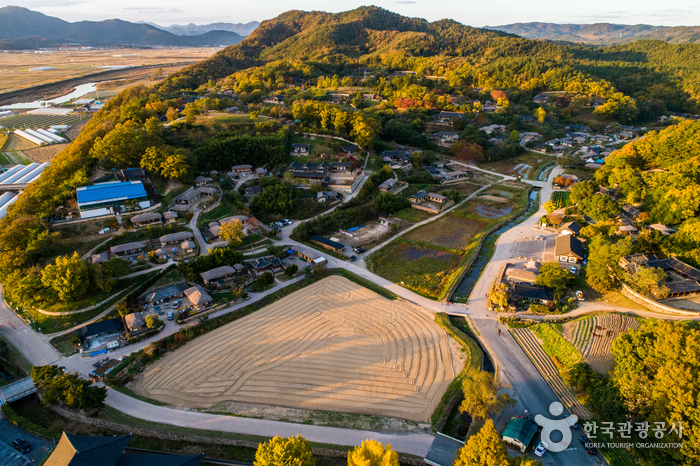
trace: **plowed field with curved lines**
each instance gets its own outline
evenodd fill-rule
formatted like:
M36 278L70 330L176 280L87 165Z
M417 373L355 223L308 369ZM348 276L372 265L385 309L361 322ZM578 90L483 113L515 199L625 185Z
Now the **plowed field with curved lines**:
M148 368L132 385L137 394L174 405L196 408L207 408L224 401L246 402L309 409L357 413L393 417L427 422L455 374L447 335L433 320L432 315L405 301L391 301L342 277L333 276L306 287L252 314L209 333L168 354Z

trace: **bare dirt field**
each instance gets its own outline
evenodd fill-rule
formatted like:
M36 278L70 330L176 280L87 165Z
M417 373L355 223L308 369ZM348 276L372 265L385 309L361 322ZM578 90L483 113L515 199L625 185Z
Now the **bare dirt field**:
M563 324L562 329L563 336L577 348L594 371L605 376L613 369L614 357L610 350L612 343L620 334L640 327L640 323L634 318L617 314L604 315L586 318Z
M49 162L69 144L54 144L52 145L37 147L27 150L22 151L26 157L32 161L40 163Z
M195 408L207 408L228 401L394 417L414 421L427 421L456 373L448 337L427 312L405 301L390 301L342 277L333 276L302 289L242 319L220 328L187 344L156 362L131 385L137 394L174 405Z
M2 149L4 151L21 151L31 149L39 146L29 141L14 134L10 134L7 141L5 145Z
M352 233L354 236L341 235L342 240L349 246L354 247L363 246L379 238L390 230L389 225L384 225L378 222L375 222L367 224L358 230Z
M176 64L183 65L202 60L209 57L219 49L214 48L199 47L195 48L111 49L94 49L86 50L58 49L50 53L35 54L21 52L6 52L0 55L0 92L4 92L31 87L41 84L79 77L108 70L104 67L125 66L161 66L166 73L175 71L165 69ZM54 69L42 71L28 71L39 67L53 67Z

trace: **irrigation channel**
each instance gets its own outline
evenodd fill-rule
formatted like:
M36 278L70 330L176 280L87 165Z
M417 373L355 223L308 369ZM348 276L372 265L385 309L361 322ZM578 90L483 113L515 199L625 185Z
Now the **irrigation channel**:
M500 227L496 230L490 233L484 241L480 250L470 269L464 276L454 292L451 301L456 302L466 302L470 295L474 286L479 279L483 271L491 259L497 239L501 234L522 222L534 214L539 208L539 192L532 190L529 202L528 209Z

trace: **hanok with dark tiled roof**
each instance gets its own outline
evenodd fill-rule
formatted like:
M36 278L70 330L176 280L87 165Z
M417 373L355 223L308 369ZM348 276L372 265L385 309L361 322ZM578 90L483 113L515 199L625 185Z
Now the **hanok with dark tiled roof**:
M243 164L241 165L236 165L232 167L231 171L236 174L241 173L251 173L252 171L252 165Z
M116 177L121 181L129 181L142 180L146 179L146 174L143 168L129 168L115 171Z
M353 164L348 162L331 162L330 166L330 170L334 172L345 171L351 170L353 166Z
M310 144L299 143L295 143L291 145L291 151L290 155L293 156L302 156L309 155L311 147Z
M274 256L266 256L247 261L247 264L256 275L259 275L269 271L269 272L276 273L284 270L284 265L280 259Z
M149 225L162 223L162 217L160 213L152 212L132 216L131 222L134 226L139 227Z
M543 304L549 304L552 300L551 293L545 288L533 285L518 283L512 283L508 293L513 297L526 300L532 302L537 302Z
M452 112L442 111L432 118L438 122L443 123L451 122L452 120L461 119L465 116L462 112Z
M567 235L578 236L581 230L581 227L577 222L574 221L563 224L561 227L561 231L560 229L562 235Z
M153 304L157 304L169 299L183 296L184 291L190 286L184 282L177 283L174 283L166 287L150 292L143 296L143 300L147 303Z
M351 144L349 145L343 146L341 150L342 153L348 155L353 155L359 152L359 147L355 145Z
M426 191L422 190L410 196L409 197L410 202L415 204L421 202L428 194Z
M260 185L256 185L248 187L244 190L246 198L250 198L254 197L259 194L262 193L263 189Z
M195 178L195 183L199 186L204 186L211 183L213 179L209 177L199 176Z
M627 218L632 221L636 220L636 219L641 213L641 211L629 205L624 205L621 211L621 215Z
M387 192L391 191L398 182L398 179L393 178L389 178L378 186L378 190L381 192Z
M559 262L577 263L584 259L583 243L572 235L564 235L556 237L555 252L555 256Z
M138 254L142 253L148 242L139 241L137 242L127 243L122 245L112 246L110 249L110 253L115 256L126 256L131 255Z

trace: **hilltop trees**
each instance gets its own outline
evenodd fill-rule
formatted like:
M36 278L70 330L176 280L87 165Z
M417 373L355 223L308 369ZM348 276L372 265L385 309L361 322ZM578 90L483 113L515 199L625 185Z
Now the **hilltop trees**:
M89 285L89 276L87 264L82 259L76 251L72 256L59 256L56 260L55 264L50 264L43 270L41 281L44 287L52 289L60 300L66 302L75 300L82 296L88 289Z

